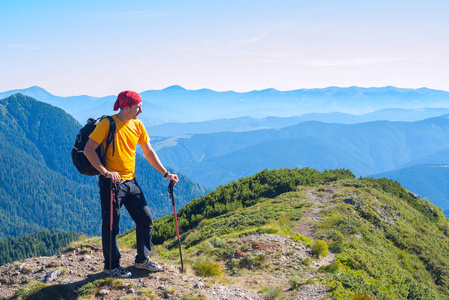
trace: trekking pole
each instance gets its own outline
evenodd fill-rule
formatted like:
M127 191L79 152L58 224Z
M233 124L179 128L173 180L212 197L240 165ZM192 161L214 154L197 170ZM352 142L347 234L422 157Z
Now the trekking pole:
M111 269L112 263L112 237L113 219L113 187L112 178L110 178L110 229L110 234L109 253L109 269L111 277L112 277L112 267Z
M179 232L178 225L176 209L175 205L174 192L174 182L172 181L170 181L169 188L168 188L170 196L172 200L172 206L173 204L175 222L177 235L179 249L181 264L181 273L184 273L183 262L181 249L181 245Z

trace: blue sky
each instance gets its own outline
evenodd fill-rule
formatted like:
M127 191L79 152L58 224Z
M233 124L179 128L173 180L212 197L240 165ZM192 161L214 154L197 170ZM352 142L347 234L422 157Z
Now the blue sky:
M392 85L407 88L425 87L449 91L449 1L382 1L323 1L319 0L299 1L280 0L274 1L187 1L110 1L19 1L0 0L0 91L24 88L37 85L56 95L63 96L85 94L95 96L118 94L121 90L130 89L140 92L152 89L160 89L177 84L189 89L208 88L219 91L232 90L241 92L271 88L282 90L336 86L358 86L367 87Z

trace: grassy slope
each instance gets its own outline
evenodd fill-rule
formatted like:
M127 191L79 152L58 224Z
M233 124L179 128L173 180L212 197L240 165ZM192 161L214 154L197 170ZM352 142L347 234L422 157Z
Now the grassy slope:
M191 228L182 232L184 266L189 276L212 277L223 284L248 287L263 293L269 299L302 299L303 295L318 290L322 296L334 299L449 299L449 254L448 221L439 209L425 200L417 198L391 180L364 178L357 179L342 171L322 173L311 170L284 170L266 171L222 187L204 197L196 199L177 214L192 221ZM152 258L166 264L179 264L177 241L172 232L166 232L167 236L165 242L155 246ZM121 235L119 240L122 250L132 247L135 243L133 230ZM171 225L168 216L155 221L155 228ZM187 288L184 299L199 299ZM193 216L210 216L199 220ZM182 279L179 288L185 284ZM164 234L159 232L159 238Z
M343 298L351 292L373 295L377 299L446 299L449 294L447 277L449 270L449 259L447 229L448 223L438 208L423 200L416 201L425 209L432 212L431 216L424 215L406 201L376 187L376 181L360 179L352 181L340 182L338 191L334 196L335 206L331 209L323 212L323 217L318 226L318 234L329 242L331 251L337 252L337 260L344 267L342 272L330 276L330 285L334 290L334 295Z
M206 260L220 265L226 277L231 278L243 272L236 273L236 269L243 268L246 264L241 262L242 258L235 257L235 251L245 251L245 244L235 239L257 232L285 235L312 248L315 240L321 239L326 241L330 251L336 257L336 261L323 269L323 273L314 277L316 279L324 278L333 298L338 299L349 299L353 297L367 297L364 299L447 299L449 295L449 256L448 221L438 208L425 200L415 198L392 180L363 178L357 179L352 178L335 181L331 180L308 184L299 185L296 190L256 199L247 207L238 206L212 218L202 220L192 230L182 232L182 241L186 264L199 272L198 262ZM307 192L307 185L311 185L315 196L319 197L321 209L319 218L315 221L312 241L303 235L298 225L311 208L311 194ZM170 239L156 248L161 259L177 259L177 239ZM276 264L261 261L263 268L248 271L263 277L276 271ZM290 281L282 283L287 293L294 293L293 288L287 289L284 284L291 285L295 278L302 278L300 272L290 271ZM133 231L121 236L122 243L132 246L135 242ZM162 225L167 219L156 220L155 229ZM221 188L220 194L229 189L234 183ZM185 211L181 211L177 214L185 217ZM202 201L197 198L192 205Z

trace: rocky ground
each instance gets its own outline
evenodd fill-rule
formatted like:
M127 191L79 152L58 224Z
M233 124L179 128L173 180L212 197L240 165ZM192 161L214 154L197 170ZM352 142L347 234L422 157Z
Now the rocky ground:
M122 250L121 264L134 274L130 279L108 280L102 272L103 268L102 250L98 244L90 244L77 249L72 249L56 256L33 258L0 266L0 299L11 299L20 298L32 284L46 284L44 289L57 288L66 290L65 298L70 299L198 299L325 299L329 297L329 292L321 280L322 273L318 271L319 267L331 264L335 260L333 253L320 260L313 259L309 248L285 236L265 234L254 234L240 238L241 243L247 245L246 252L236 251L234 257L243 257L252 253L263 254L266 259L261 268L251 266L233 274L226 273L226 276L205 278L196 276L187 263L185 273L180 272L179 261L165 261L156 257L151 257L160 262L163 272L151 273L133 268L135 251L131 249L127 251ZM315 194L313 190L307 190L308 195L312 208L298 226L298 230L307 236L313 235L313 222L319 217L318 213L331 198L325 193ZM297 288L292 288L291 278L296 278L299 283ZM227 261L223 259L222 264L226 265Z

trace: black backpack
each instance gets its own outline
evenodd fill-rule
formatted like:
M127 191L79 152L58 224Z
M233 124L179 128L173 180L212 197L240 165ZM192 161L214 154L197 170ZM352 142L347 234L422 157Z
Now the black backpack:
M109 131L106 140L106 146L104 150L101 144L96 150L97 153L102 163L105 164L105 161L107 150L110 144L113 143L113 157L115 153L115 143L114 145L115 138L116 124L114 120L111 116L104 116L97 119L89 118L86 125L82 128L81 128L79 133L77 134L74 146L71 151L72 159L73 163L77 169L81 174L92 176L99 174L99 171L94 167L91 164L87 158L84 154L84 149L86 144L89 139L89 135L94 131L98 122L105 118L109 118L110 124Z

